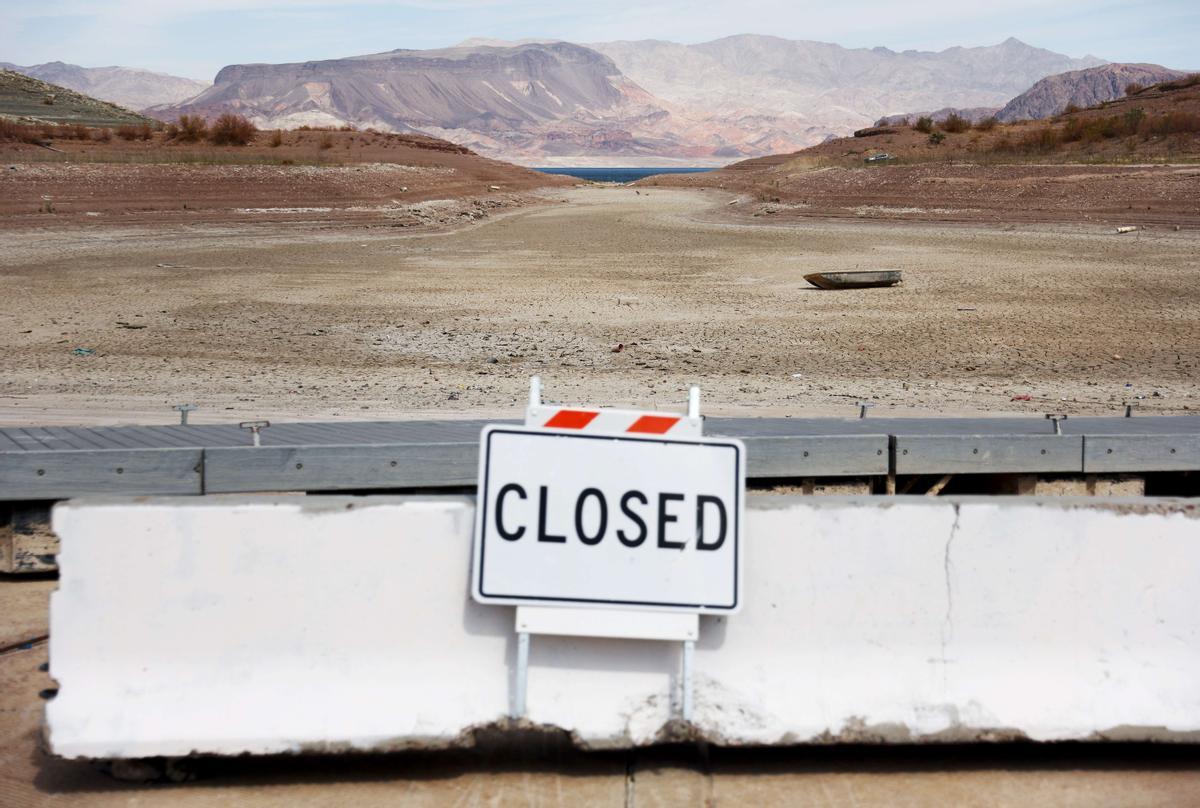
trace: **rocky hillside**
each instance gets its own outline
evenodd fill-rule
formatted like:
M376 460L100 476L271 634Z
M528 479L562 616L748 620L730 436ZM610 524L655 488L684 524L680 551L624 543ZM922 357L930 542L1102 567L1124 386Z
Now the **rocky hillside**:
M80 124L93 127L109 127L124 124L139 124L151 120L128 109L52 84L16 72L0 69L0 116L25 122L64 124Z
M983 121L996 115L1001 107L983 107L961 108L946 107L938 110L885 116L876 121L874 126L879 127L905 125L913 122L923 117L927 117L934 121L939 123L944 121L952 115L956 115L967 120L973 124Z
M1040 120L1058 115L1071 104L1081 109L1123 97L1130 84L1146 86L1183 77L1183 72L1149 64L1114 63L1087 69L1066 72L1043 79L1007 103L997 114L998 120L1008 122L1023 120Z
M847 134L885 115L945 107L999 107L1045 76L1104 63L1096 57L1072 58L1010 39L995 46L968 48L957 47L938 52L912 51L897 52L886 48L850 49L833 44L755 35L737 35L693 46L660 41L598 43L590 46L609 56L628 77L665 102L698 111L731 124L776 133L798 145L812 145L830 134Z
M21 66L0 62L0 67L29 76L135 110L142 110L155 105L179 103L200 93L208 87L209 83L140 69L116 66L88 68L56 61L32 66Z
M246 115L262 127L335 126L347 123L389 131L418 131L452 140L484 153L536 162L558 155L596 154L647 155L683 151L686 145L657 130L654 124L670 115L658 102L621 74L611 60L590 49L561 42L502 47L482 46L423 51L400 50L369 56L296 64L230 66L221 70L211 88L185 104L151 111L166 119L186 112L210 117L228 109Z
M188 102L151 109L158 118L171 119L185 112L211 116L227 110L242 112L264 128L346 124L395 131L419 131L458 142L487 155L528 164L555 165L624 164L628 165L721 164L745 157L791 151L867 126L883 114L945 106L999 106L1046 75L1101 63L1093 57L1073 59L1012 40L985 48L952 48L938 53L845 48L835 45L746 34L692 46L656 41L602 43L587 47L563 42L471 40L453 48L426 51L400 50L375 55L295 64L230 66L219 72L213 87Z

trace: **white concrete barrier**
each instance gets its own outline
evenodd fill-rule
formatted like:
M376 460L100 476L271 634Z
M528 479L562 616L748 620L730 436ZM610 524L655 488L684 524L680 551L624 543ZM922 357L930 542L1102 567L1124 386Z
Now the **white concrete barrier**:
M1164 501L752 497L747 508L745 609L734 617L703 617L695 657L695 735L725 744L770 744L863 740L893 742L1007 738L1199 740L1200 729L1200 525L1195 504ZM63 503L54 508L54 526L62 540L60 585L52 600L49 659L60 693L47 705L48 741L58 756L105 758L435 746L468 742L475 728L504 722L511 705L515 651L512 608L475 605L468 596L473 503L458 497L155 499ZM528 721L567 730L581 744L605 748L653 743L672 722L680 646L667 643L539 636L533 639L528 686Z

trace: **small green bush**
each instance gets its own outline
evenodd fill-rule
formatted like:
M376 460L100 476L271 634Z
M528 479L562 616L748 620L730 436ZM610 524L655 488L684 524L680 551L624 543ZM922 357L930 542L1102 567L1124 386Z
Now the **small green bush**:
M932 118L927 116L920 116L913 125L913 127L916 131L928 134L933 131L934 123Z

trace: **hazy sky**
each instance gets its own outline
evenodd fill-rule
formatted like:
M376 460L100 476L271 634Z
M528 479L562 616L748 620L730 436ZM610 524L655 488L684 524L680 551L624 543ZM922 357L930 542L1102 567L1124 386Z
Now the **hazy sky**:
M885 46L898 50L995 44L1010 36L1076 57L1090 53L1108 60L1153 62L1176 68L1200 69L1200 3L1196 0L1094 1L999 0L974 4L970 0L818 2L797 0L411 0L0 0L0 61L29 64L58 60L90 66L119 64L208 79L224 64L313 60L407 48L441 47L469 38L559 38L577 42L654 38L693 43L737 33L767 33L790 38L834 42L851 47Z

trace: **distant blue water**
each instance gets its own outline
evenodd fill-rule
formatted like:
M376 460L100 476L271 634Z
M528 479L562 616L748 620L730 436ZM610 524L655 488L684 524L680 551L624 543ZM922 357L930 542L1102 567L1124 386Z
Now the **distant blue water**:
M546 173L573 176L587 181L629 183L646 177L661 174L691 173L713 171L708 167L663 167L653 168L631 167L547 167L534 169Z

